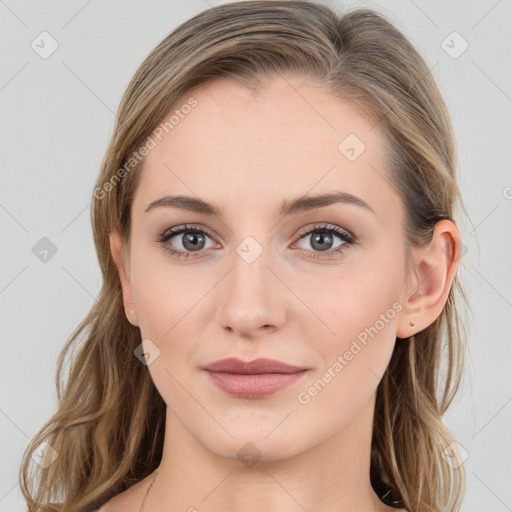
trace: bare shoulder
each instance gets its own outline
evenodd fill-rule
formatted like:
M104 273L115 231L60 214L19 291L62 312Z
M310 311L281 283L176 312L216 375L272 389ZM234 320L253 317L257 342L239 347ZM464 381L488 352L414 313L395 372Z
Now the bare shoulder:
M109 500L101 507L93 512L139 512L140 507L144 497L149 487L151 481L149 477L147 477Z

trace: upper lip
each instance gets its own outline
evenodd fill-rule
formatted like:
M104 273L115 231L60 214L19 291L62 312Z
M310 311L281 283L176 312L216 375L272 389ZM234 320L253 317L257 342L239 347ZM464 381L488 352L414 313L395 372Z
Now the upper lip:
M254 374L277 373L282 373L287 374L299 372L308 369L291 365L278 360L265 358L259 358L249 362L245 362L237 358L231 357L216 361L204 367L205 370L217 372L223 372L237 374Z

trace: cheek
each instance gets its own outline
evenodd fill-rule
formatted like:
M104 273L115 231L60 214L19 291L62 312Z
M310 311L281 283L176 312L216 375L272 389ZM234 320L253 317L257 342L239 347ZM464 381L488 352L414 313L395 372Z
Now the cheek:
M142 339L149 339L158 347L159 356L149 368L156 386L166 400L176 400L180 387L176 382L182 382L191 368L197 366L196 356L200 351L202 327L208 319L202 306L202 300L212 286L206 275L202 275L200 271L194 270L194 279L191 279L192 267L187 271L166 261L165 257L155 251L140 250L133 258L131 278L133 298L137 309L137 315Z
M294 289L305 305L315 315L306 315L307 319L317 318L323 325L322 329L324 338L343 339L354 337L365 328L375 324L388 311L387 321L395 319L396 305L393 309L393 304L402 296L404 275L401 271L401 263L398 258L389 264L381 259L365 257L365 261L345 265L332 272L307 276L293 281Z
M190 278L190 272L177 265L167 261L163 250L139 249L133 253L131 283L133 298L136 305L139 324L143 336L164 341L173 337L173 333L180 328L181 324L189 322L189 315L193 310L195 305L206 292L208 282L195 272L193 282Z
M314 348L320 356L323 366L318 369L322 381L333 383L328 386L337 397L351 390L345 398L349 402L360 394L369 396L373 393L389 362L396 340L396 327L402 306L398 300L401 295L401 283L403 279L400 261L388 265L380 258L381 265L365 264L350 266L328 279L319 280L316 287L310 282L304 282L297 293L317 316L320 323L311 315L303 316L301 330L308 333L307 338L318 340ZM322 377L326 371L330 374Z
M188 393L196 396L195 381L189 381L189 373L194 365L193 355L199 350L198 344L201 338L196 321L200 308L194 307L199 301L206 291L201 289L201 280L191 282L186 273L165 262L165 258L147 254L146 258L142 252L133 259L131 280L133 297L137 310L137 314L142 340L149 339L157 348L152 350L158 351L158 357L147 367L156 388L169 408L187 414L197 413ZM205 289L208 283L204 283Z
M348 287L343 290L327 290L333 302L328 303L330 314L326 322L335 334L323 329L327 333L320 337L316 336L315 350L318 354L321 363L310 380L298 390L297 400L304 412L312 417L322 417L333 425L344 424L374 398L377 387L389 363L396 340L396 324L401 306L399 302L393 300L393 294L386 290L376 291L369 297L360 287L351 291ZM302 325L302 331L312 333L307 337L313 340L313 332L310 326Z

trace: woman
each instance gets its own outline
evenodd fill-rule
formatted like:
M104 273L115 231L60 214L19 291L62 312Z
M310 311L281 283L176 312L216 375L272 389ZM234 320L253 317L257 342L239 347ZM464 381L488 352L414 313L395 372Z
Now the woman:
M460 196L455 177L455 143L448 111L425 62L403 35L379 14L363 8L339 16L325 6L296 1L246 1L210 8L179 26L155 48L139 68L124 95L91 202L94 237L104 281L98 301L70 338L59 359L59 379L65 355L81 340L66 383L59 390L59 409L28 446L21 472L22 489L31 511L86 511L229 510L415 511L459 510L464 490L463 465L445 462L457 457L456 446L442 419L459 386L464 350L455 303L455 291L463 292L456 276L462 246L453 213ZM47 464L28 464L38 448Z

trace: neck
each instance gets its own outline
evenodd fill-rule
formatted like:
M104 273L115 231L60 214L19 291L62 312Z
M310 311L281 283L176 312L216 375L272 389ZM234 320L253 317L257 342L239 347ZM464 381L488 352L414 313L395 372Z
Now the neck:
M182 510L193 512L206 508L212 512L274 512L301 512L305 510L374 512L389 509L381 503L371 487L369 474L370 464L371 434L374 405L372 400L361 412L355 421L339 432L335 432L322 443L302 451L296 450L292 457L275 459L264 440L230 440L234 448L230 456L220 455L201 444L171 411L167 410L163 459L157 475L144 503L144 512L159 510L177 511Z

